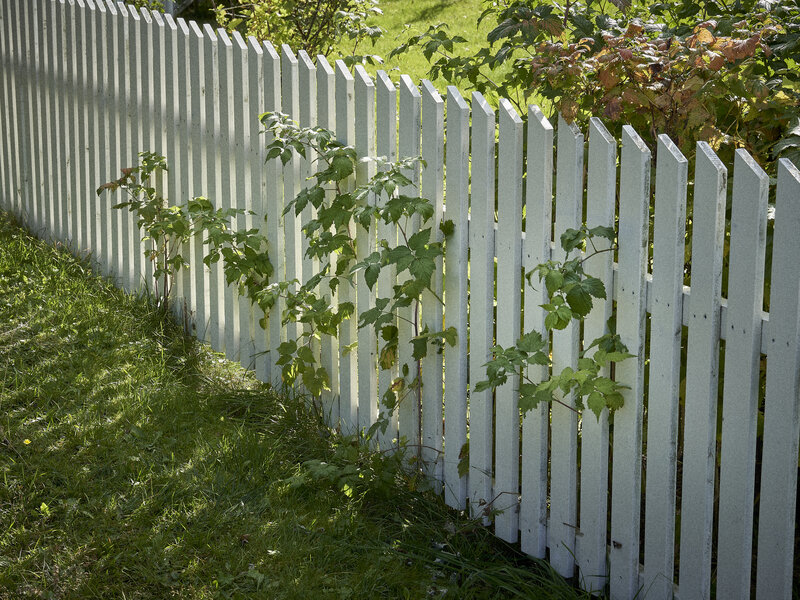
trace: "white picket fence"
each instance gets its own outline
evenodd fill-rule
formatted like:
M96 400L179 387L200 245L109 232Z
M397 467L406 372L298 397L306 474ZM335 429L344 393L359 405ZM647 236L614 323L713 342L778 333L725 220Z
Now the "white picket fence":
M316 266L305 258L299 226L310 215L279 217L304 182L310 166L302 160L264 165L265 136L259 135L258 113L281 109L304 125L325 125L362 155L423 156L428 166L412 179L456 227L434 285L445 306L426 297L420 319L436 330L443 322L458 329L458 344L423 359L421 412L413 401L402 404L381 444L403 437L416 446L449 505L479 516L497 508L494 532L595 591L608 584L611 598L750 598L791 598L799 431L798 409L800 260L800 172L785 159L778 166L769 315L763 312L769 178L747 153L738 150L733 170L731 227L726 233L727 170L707 144L698 143L695 172L667 137L659 138L652 241L649 226L651 152L632 129L625 128L620 150L599 119L590 121L587 159L584 133L560 120L554 147L554 129L538 108L530 106L526 124L506 101L495 112L477 92L469 104L454 87L444 100L428 81L418 87L405 75L396 86L383 71L374 80L359 66L352 75L345 66L250 39L104 0L0 0L0 206L16 214L32 231L91 254L99 269L130 290L141 289L150 275L132 219L93 190L136 162L137 151L152 150L168 156L167 196L177 202L205 194L220 205L251 208L258 216L241 218L238 226L265 226L278 279L307 276ZM523 329L543 327L542 291L521 285L521 272L563 252L552 241L579 223L614 226L618 214L618 260L606 253L586 264L613 292L618 333L637 358L617 365L616 378L627 385L624 407L612 417L581 416L560 405L542 406L520 418L513 381L493 393L469 391L481 377L493 343L511 345ZM177 299L189 310L199 336L269 381L280 377L269 349L298 332L283 329L273 313L262 331L249 304L224 285L220 270L202 268L202 244L191 244L192 267L178 281ZM323 399L332 421L348 433L368 427L384 410L377 400L394 375L377 369L375 334L349 321L338 338L322 341L321 360L332 376L332 392ZM581 344L581 328L573 325L552 336L553 369L575 364ZM584 323L584 340L605 333L611 299L598 305ZM691 290L683 285L687 190L692 195ZM376 296L360 281L355 290L340 288L339 298L368 308ZM759 381L762 357L766 357L763 435L758 437ZM459 451L469 438L469 476L458 477ZM730 244L727 297L722 297L723 244ZM358 234L359 255L371 252L373 230ZM390 291L394 279L382 272L377 289ZM757 448L761 455L760 487L756 487ZM400 361L411 361L409 344L402 346ZM719 410L722 418L719 458L717 427ZM397 235L381 223L380 236ZM527 127L527 154L523 154L523 127ZM341 350L357 341L356 353ZM681 366L681 343L688 357Z

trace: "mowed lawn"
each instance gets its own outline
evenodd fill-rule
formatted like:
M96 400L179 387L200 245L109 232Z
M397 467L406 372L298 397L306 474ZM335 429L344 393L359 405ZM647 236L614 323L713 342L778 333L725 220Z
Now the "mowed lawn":
M0 599L45 598L484 598L576 598L577 594L549 570L493 538L485 528L442 505L418 477L400 472L395 459L372 455L324 427L303 398L279 394L181 332L174 322L144 298L123 294L62 249L31 238L0 211L0 573ZM343 486L337 476L346 472L353 486Z

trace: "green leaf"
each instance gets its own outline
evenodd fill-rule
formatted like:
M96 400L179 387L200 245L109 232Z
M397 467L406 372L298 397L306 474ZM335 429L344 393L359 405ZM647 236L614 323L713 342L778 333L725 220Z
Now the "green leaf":
M586 403L587 407L597 416L598 422L603 410L606 408L606 402L605 398L601 393L597 391L592 391L588 396Z

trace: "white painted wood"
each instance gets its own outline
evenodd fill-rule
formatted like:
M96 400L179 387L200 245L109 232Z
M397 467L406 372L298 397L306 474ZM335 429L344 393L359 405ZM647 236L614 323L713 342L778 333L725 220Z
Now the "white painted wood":
M522 158L523 122L507 99L501 99L499 105L497 233L496 247L497 257L497 344L505 348L513 347L519 338L521 323L521 267ZM519 525L520 414L519 409L519 377L513 376L496 390L496 408L494 506L500 512L495 519L495 535L511 543L518 541Z
M220 169L220 192L215 199L215 204L224 209L238 209L237 168L236 162L241 159L237 155L235 141L240 125L236 123L237 114L236 106L242 103L234 101L234 89L241 90L241 79L235 77L234 50L233 43L225 30L219 27L216 32L219 40L219 103L220 127L219 131ZM237 360L239 355L239 306L237 290L227 283L222 267L220 283L224 305L224 316L220 322L221 334L226 356L230 360ZM240 225L236 216L231 216L230 225L232 229L238 229ZM240 98L241 91L235 95Z
M471 516L484 515L484 523L488 523L487 514L492 508L493 395L490 390L475 392L475 384L485 378L485 365L491 358L494 336L494 275L495 141L495 114L481 94L472 93L472 147L470 224L469 235L470 265L470 344L469 348L470 398L468 491Z
M591 410L585 410L581 416L580 513L580 532L577 538L577 555L578 577L581 587L586 591L601 592L607 581L608 460L609 441L608 432L608 411L604 410L598 419ZM589 228L599 226L614 227L615 221L617 143L598 118L591 118L589 126L589 147L587 181L586 223ZM608 332L607 322L612 313L613 275L613 252L604 252L583 263L587 274L598 278L605 286L607 299L594 299L594 307L584 320L584 348L594 340ZM611 242L599 237L593 243L598 252L611 248ZM609 376L610 368L602 369L601 375Z
M108 0L107 5L111 30L110 35L109 88L112 97L109 118L109 181L120 176L126 131L124 119L125 99L122 84L125 68L125 34L123 28L125 20L119 13L119 8L115 2ZM111 195L107 194L103 201L110 209L110 229L112 237L112 258L110 266L111 272L117 284L124 287L127 281L125 236L122 229L126 218L123 211L111 208L115 203ZM65 240L68 236L68 217L66 213L67 181L66 172L59 179L59 201L61 205L62 233L61 237ZM59 103L58 114L59 119L58 132L64 132L64 114L63 103ZM59 72L60 83L57 92L63 94L64 62L60 61ZM66 161L63 143L60 138L58 145L58 159L63 165ZM58 20L59 29L64 28L63 11ZM59 46L65 41L64 31L59 31ZM58 133L59 137L63 139L63 133Z
M121 175L120 170L133 165L130 149L131 131L129 83L131 78L130 65L131 42L130 15L126 4L118 1L117 6L119 27L117 34L118 49L117 54L119 59L117 73L117 120L119 145L117 178ZM135 282L133 256L135 248L133 238L135 223L131 214L126 210L120 210L116 212L116 223L120 236L120 257L118 274L125 289L129 291L133 291ZM72 174L67 179L69 199L70 240L73 235ZM71 32L67 27L66 48L71 46ZM72 104L68 102L66 118L71 121ZM71 65L68 58L67 67L67 75L69 76ZM70 123L69 136L71 140L72 123ZM65 151L69 156L70 150L68 146ZM66 19L70 18L67 12Z
M282 169L279 161L274 160L264 165L266 182L265 207L266 224L270 246L269 250L274 269L273 281L284 281L286 277L283 227L282 223L283 189ZM264 104L263 110L274 112L281 110L280 56L271 44L264 42L264 77L263 82ZM267 368L272 382L275 386L281 382L281 367L275 363L278 359L277 350L278 345L287 338L281 323L281 316L285 306L283 299L278 299L268 315L268 324L267 348L271 350L267 356ZM262 142L266 145L271 142L271 135L267 134Z
M136 122L139 135L136 153L144 151L154 151L153 130L154 113L153 106L154 95L153 84L153 66L154 49L151 31L150 14L148 10L142 7L138 15L138 35L136 44L139 52L136 65L137 71L136 81L139 88L138 93L138 118ZM142 256L142 260L139 274L142 287L152 291L158 290L159 296L163 291L163 286L160 281L157 288L154 276L155 265L152 259ZM155 248L155 244L153 240L144 241L145 231L139 230L139 255L146 249L151 250ZM156 172L151 177L150 183L159 193L162 174ZM87 223L91 220L87 212Z
M110 157L114 152L112 144L114 141L112 109L113 103L113 82L111 73L115 65L112 48L113 42L111 31L112 16L109 12L105 0L97 2L95 19L95 35L99 45L98 57L95 74L97 88L96 105L97 115L95 141L96 139L96 165L95 178L89 192L95 202L97 227L96 245L98 249L98 259L102 266L102 272L106 275L112 275L114 257L112 248L113 238L111 205L107 193L99 197L93 193L98 186L116 177ZM52 126L48 132L51 142L51 148L48 153L52 160L54 153L52 147ZM54 214L53 205L54 197L51 190L50 213ZM48 111L52 117L52 103Z
M16 114L17 101L16 66L17 61L15 47L17 36L14 29L15 23L15 3L8 3L6 7L5 19L7 24L7 31L0 41L3 45L8 69L4 69L5 87L4 107L8 132L6 151L8 169L7 200L7 209L14 214L18 214L17 206L18 200L17 190L19 153L18 146L20 137L18 133L19 124Z
M375 85L362 66L357 64L355 71L354 93L355 97L354 107L355 113L355 145L359 162L356 171L356 185L366 185L376 171L374 161L365 159L374 158L376 150L375 111ZM359 329L357 334L358 342L357 356L358 372L358 428L360 432L367 431L377 419L377 337L374 327L370 325ZM367 228L356 225L356 256L359 263L376 251L376 225L374 217ZM357 288L357 303L359 314L375 307L376 290L368 287L364 277L364 271L360 270L356 276ZM376 203L375 197L369 197L367 202Z
M526 227L523 251L523 268L526 274L539 264L550 259L551 246L553 186L553 128L538 106L529 106L528 111L528 120L526 204ZM522 449L520 523L522 551L538 558L545 558L547 539L548 458L550 406L542 402L537 408L525 413L522 420ZM524 332L537 331L543 334L545 314L540 305L547 301L546 289L535 281L533 286L525 284L524 293ZM527 375L534 381L541 381L549 377L549 369L545 367L528 368Z
M444 237L440 229L443 215L444 157L444 101L429 80L423 80L421 86L421 117L422 121L421 154L426 163L422 173L421 197L428 199L434 207L434 217L423 226L430 227L432 231L429 241L443 243ZM422 442L421 456L426 473L434 482L434 491L441 494L441 483L443 478L443 354L436 347L429 345L427 355L421 360ZM441 331L443 322L443 261L437 258L436 267L431 280L431 289L423 292L421 300L421 324L432 332Z
M707 143L699 142L696 148L691 244L693 257L691 273L691 295L688 302L689 314L687 351L684 434L682 466L679 586L683 597L702 600L710 599L711 579L712 536L716 463L717 398L718 394L720 317L727 180L727 170Z
M394 162L397 158L397 90L385 71L379 70L376 77L376 155ZM378 442L381 449L391 448L398 440L398 416L396 410L390 410L384 402L384 395L391 387L393 381L398 375L397 360L388 368L380 368L378 376L379 418L387 423L385 428L378 431ZM396 270L392 266L382 268L377 284L377 294L383 297L391 297L395 291L393 287L396 282ZM380 221L377 226L377 235L379 240L385 240L392 246L397 245L397 226ZM389 199L383 196L377 202L384 203ZM379 347L385 341L379 338ZM391 324L397 326L396 318Z
M622 391L625 405L614 413L611 515L610 588L613 598L632 599L638 591L642 431L644 360L629 359L616 365L616 380L630 388ZM641 358L645 356L645 278L647 270L648 217L650 165L650 151L632 128L625 125L622 136L622 158L620 176L618 275L615 283L617 303L617 332L630 353Z
M299 50L298 58L299 105L300 109L299 122L302 127L315 127L317 123L317 79L316 68L311 58L305 50ZM300 239L303 277L304 281L319 273L319 260L308 257L309 242L305 234L300 233ZM308 178L317 170L316 154L313 150L307 149L305 158L300 161L300 179L302 188L306 189L315 183ZM316 215L316 210L310 202L301 213L298 223L300 230ZM310 340L312 353L315 359L319 364L320 358L320 340L316 336ZM305 324L304 329L310 332L310 326Z
M266 208L265 147L259 117L265 106L264 83L264 50L256 38L251 36L247 38L247 49L248 55L246 76L248 89L249 109L246 117L249 128L247 151L247 175L249 183L247 194L251 199L250 208L255 213L252 217L252 227L258 229L264 236L268 235L266 216ZM269 320L258 306L253 305L251 309L252 321L252 356L253 368L257 377L263 381L270 381L269 370L267 336L269 329ZM269 254L271 248L267 246L261 249Z
M658 138L653 246L653 307L650 320L651 334L650 360L647 428L645 533L644 556L644 586L653 597L671 600L673 592L676 488L676 471L679 407L684 254L688 162L674 143L664 134Z
M467 477L459 475L458 466L462 449L467 440L467 359L468 322L467 317L468 295L468 257L469 175L469 107L456 87L448 86L447 92L446 167L447 171L446 192L446 218L454 223L454 231L445 243L445 264L446 268L445 291L445 327L454 327L458 333L456 346L446 346L444 352L445 370L444 489L445 502L450 506L459 510L466 509Z
M189 25L182 19L177 20L180 38L178 67L181 87L188 93L180 94L178 121L179 138L182 143L179 152L179 161L191 166L178 174L178 187L186 197L207 196L212 193L207 165L211 159L205 143L208 125L206 118L206 75L211 73L206 61L205 39L202 31L193 20ZM192 293L193 332L200 339L207 339L210 320L210 272L203 262L205 251L205 234L201 234L190 239L191 264L189 274Z
M558 392L555 397L562 403L554 402L551 408L551 453L550 528L548 533L551 565L564 577L572 577L574 570L575 545L577 522L577 414L574 409L575 405L574 393L562 395ZM566 230L579 228L582 220L583 182L584 157L583 153L584 137L574 124L568 124L559 117L557 148L555 221L554 238L556 246L553 254L554 260L564 260L565 256L560 243L561 236ZM580 332L579 324L573 320L564 330L553 331L552 354L552 375L560 374L565 367L577 368Z
M42 127L44 120L41 92L44 72L42 46L42 42L39 31L42 17L39 2L35 0L27 4L27 36L30 41L29 60L33 67L30 77L29 100L29 118L31 154L30 165L30 173L31 179L30 186L34 231L39 235L43 235L46 230L44 196L44 175L42 165L44 154L42 148L43 144Z
M219 45L216 33L210 25L204 25L202 45L205 57L205 110L204 114L205 130L204 142L206 172L205 190L215 207L221 207L224 193L222 178L222 158L220 145L221 127L220 100L220 59ZM205 337L213 349L221 352L224 348L224 293L225 285L220 263L216 262L208 271L208 322Z
M27 82L27 75L25 67L26 49L25 43L23 5L13 6L10 19L14 30L11 41L11 49L13 65L13 81L12 85L13 97L12 117L14 125L15 142L14 155L15 166L14 170L15 176L13 193L14 197L13 208L18 218L25 224L29 224L29 194L27 188L29 150L28 152L27 104L26 100Z
M357 358L355 350L352 345L357 342L356 317L345 320L340 326L339 353L340 424L342 432L348 435L356 433L358 422L358 409ZM351 146L355 145L354 80L343 61L338 60L335 69L335 132L338 141ZM357 314L357 300L355 288L346 281L341 281L338 287L338 303L340 307L346 303L351 303L356 309L353 317ZM352 180L343 183L344 189L351 189L353 184Z
M322 393L322 400L323 412L329 425L335 429L339 427L339 347L338 338L334 336L325 336L321 339L320 358L320 365L328 372L330 390ZM317 60L317 121L319 126L334 131L336 126L336 115L334 103L335 95L335 74L324 55L318 55ZM338 293L325 288L324 293L331 298L331 306L338 306ZM335 256L330 256L331 270L335 273Z
M147 71L142 61L147 58L147 49L142 46L142 17L136 8L129 4L127 9L130 13L129 22L129 77L126 81L128 98L129 158L127 164L130 168L139 162L138 154L146 149L145 126L141 126L147 115L143 103L148 91L144 75ZM144 247L142 241L143 233L136 225L136 217L128 212L131 224L130 232L132 267L132 291L152 290L152 282L145 275ZM80 205L80 191L84 184L78 171L76 192L78 196L77 201ZM80 106L76 106L76 112L80 115ZM83 237L78 238L83 247ZM84 230L81 222L79 232ZM76 100L80 105L80 94ZM79 121L78 134L82 125ZM78 62L78 73L81 68ZM79 160L78 154L75 160Z
M108 66L111 56L108 50L107 30L105 26L106 9L104 1L95 0L95 5L90 15L90 19L88 37L95 42L91 44L93 55L88 58L91 78L89 95L91 99L89 129L89 180L85 194L90 206L91 219L93 223L93 236L92 245L94 249L93 257L100 271L107 274L109 261L107 242L109 238L108 226L110 205L107 197L99 197L94 193L98 186L110 180L110 174L106 172L106 158L110 153L107 146L107 123L106 112L108 105L105 97L108 77Z
M415 334L412 323L420 323L416 305L399 310L398 327L399 325L398 351L400 375L405 377L407 385L399 402L398 413L398 424L400 438L405 440L408 446L408 456L415 455L419 457L421 440L421 413L419 389L419 363L413 359L410 340ZM421 151L420 142L421 118L421 95L417 87L408 76L403 75L400 80L399 105L398 154L400 159L419 156ZM418 164L408 175L413 184L405 187L399 193L413 196L419 194L420 169ZM406 237L410 238L420 227L420 219L416 216L409 219L402 219L399 226L405 230ZM399 284L408 279L408 273L402 273L397 276ZM399 231L399 243L404 243Z
M288 45L284 44L281 49L281 69L282 111L297 123L300 119L298 62L294 53ZM286 280L291 281L297 279L302 285L303 279L301 234L299 228L300 222L293 209L283 215L285 243L286 271ZM300 170L302 159L294 150L291 159L283 168L284 190L284 207L294 200L301 189ZM294 322L290 322L286 326L288 340L298 340L299 336L302 331L302 326Z
M65 6L66 40L65 44L67 61L65 76L66 129L65 150L68 179L68 193L66 199L68 203L69 233L69 244L74 251L78 251L80 247L79 230L79 216L77 200L77 185L76 178L78 174L76 154L77 126L78 126L76 92L75 92L77 52L75 37L76 18L75 7L72 2L66 1ZM19 158L23 155L19 148ZM124 24L127 30L127 18Z
M231 156L233 163L234 186L235 193L233 197L236 208L247 211L237 216L234 224L239 231L251 230L255 222L248 211L252 211L252 193L249 183L248 171L250 158L249 152L251 129L257 121L256 109L251 103L248 82L248 49L245 41L238 31L232 33L233 59L232 88L229 100L232 106L233 126L230 136ZM235 325L234 344L234 354L242 365L250 369L254 368L253 321L254 314L251 303L246 295L239 295L236 284L228 286L233 296Z
M800 325L798 321L798 299L800 295L800 262L796 260L797 234L800 229L800 171L786 158L778 162L778 172L770 299L770 324L765 334L771 349L768 356L758 533L756 597L763 600L792 597L792 580L794 564L794 545L798 442L800 438L800 418L797 399L800 388Z
M763 301L763 294L767 199L769 177L744 150L736 150L730 240L728 288L728 316L723 393L722 439L720 454L720 468L718 532L717 592L718 598L749 598L753 523L753 510L759 378L760 330L759 324Z

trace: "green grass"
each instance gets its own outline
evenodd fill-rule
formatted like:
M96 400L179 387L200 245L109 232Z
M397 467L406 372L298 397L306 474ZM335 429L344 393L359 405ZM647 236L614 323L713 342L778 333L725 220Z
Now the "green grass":
M549 570L493 538L485 528L446 508L437 497L419 490L419 479L396 470L397 461L369 454L324 428L304 398L282 396L187 336L149 301L121 293L63 250L30 238L0 211L0 595L0 599L41 598L512 598L574 598L577 594ZM351 496L344 494L337 475L350 472Z

